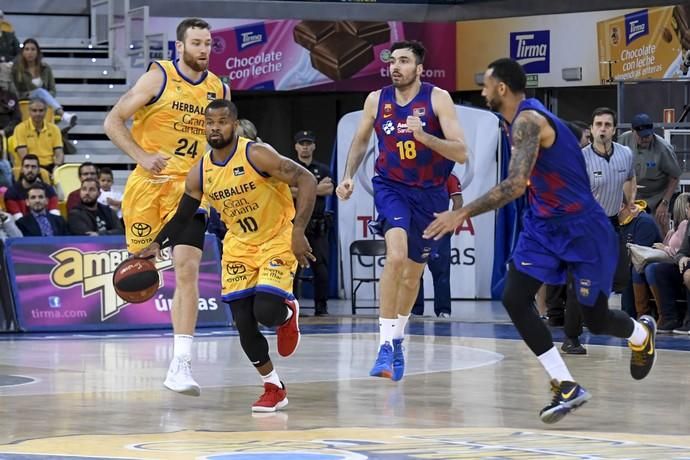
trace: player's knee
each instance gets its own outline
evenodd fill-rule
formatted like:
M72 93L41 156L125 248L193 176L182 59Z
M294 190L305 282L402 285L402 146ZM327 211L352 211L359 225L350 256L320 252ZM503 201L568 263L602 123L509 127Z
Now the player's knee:
M177 284L185 284L183 283L197 284L199 269L199 260L194 257L175 257L174 266Z
M686 288L689 289L690 289L690 270L688 270L683 273L683 282Z
M385 266L396 271L398 270L402 270L405 262L407 258L407 254L405 251L393 249L390 249L386 255L386 262Z
M257 292L255 296L254 305L254 315L257 321L263 325L269 327L275 327L284 323L287 315L287 309L284 297L275 294L264 292Z

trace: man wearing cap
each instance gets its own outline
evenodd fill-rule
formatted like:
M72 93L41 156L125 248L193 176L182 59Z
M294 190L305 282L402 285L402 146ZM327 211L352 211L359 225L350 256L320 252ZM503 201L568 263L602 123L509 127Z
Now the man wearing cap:
M673 146L654 133L652 119L645 113L639 113L632 118L632 130L623 134L619 137L618 142L630 148L633 153L633 158L638 187L636 197L647 202L650 212L654 214L663 234L668 230L669 208L671 199L678 185L679 178L682 172L675 154Z
M328 315L327 305L328 293L328 253L329 249L328 238L328 232L330 224L330 213L326 212L326 197L333 194L334 188L331 171L326 165L314 161L313 157L316 146L314 132L307 130L301 130L294 135L295 149L297 156L297 162L310 171L315 177L317 181L317 198L310 222L305 233L312 248L312 252L316 259L310 265L314 275L313 285L314 289L315 311L316 316ZM296 192L296 187L293 191L293 198Z

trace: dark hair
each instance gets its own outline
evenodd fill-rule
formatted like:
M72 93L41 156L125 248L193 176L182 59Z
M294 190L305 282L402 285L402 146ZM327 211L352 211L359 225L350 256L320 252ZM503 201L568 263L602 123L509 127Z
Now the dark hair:
M28 193L32 190L40 190L44 192L44 195L47 195L46 190L46 188L42 182L33 182L35 183L31 184L27 190L27 199L28 197Z
M566 126L573 134L576 138L579 144L583 131L580 126L578 126L575 122L567 121L563 121Z
M523 93L526 87L526 75L521 65L515 60L508 58L501 58L489 64L488 68L492 70L492 77L500 82L503 82L513 93Z
M606 115L611 115L613 119L614 128L617 124L617 116L615 111L614 110L607 107L598 107L592 112L591 121L592 126L594 122L594 118L597 116Z
M39 165L40 167L40 161L37 155L33 154L26 154L22 159L22 163L21 161L22 167L26 161L29 160L35 160Z
M83 162L78 168L78 175L81 176L82 172L84 167L87 167L92 166L96 168L97 174L98 172L98 168L94 163L90 162Z
M417 65L423 64L425 58L426 52L424 45L420 42L415 40L406 40L393 43L390 49L391 55L395 50L402 49L410 49L415 56Z
M88 182L92 182L97 185L96 186L97 189L100 190L100 182L96 179L92 178L88 178L81 181L81 185L83 186L83 184Z
M208 110L212 110L226 108L233 117L237 119L238 115L238 111L236 105L232 102L226 99L215 99L208 104L205 110L205 114Z
M30 106L36 103L39 103L43 105L44 109L47 109L47 104L45 100L39 97L35 97L31 98L28 105Z
M205 29L210 30L210 26L205 20L198 18L187 18L180 22L177 27L176 32L176 37L177 41L184 42L185 37L188 29L193 28Z
M584 131L584 130L589 129L590 125L587 123L581 120L573 120L571 123L577 127Z
M105 166L98 169L98 175L110 175L108 176L114 177L112 169L109 167Z

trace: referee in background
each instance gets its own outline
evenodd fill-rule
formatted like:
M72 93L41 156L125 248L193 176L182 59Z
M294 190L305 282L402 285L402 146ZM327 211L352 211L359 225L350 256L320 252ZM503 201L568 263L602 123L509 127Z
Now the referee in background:
M633 158L631 150L625 146L612 141L616 131L617 119L615 110L605 107L599 107L592 112L591 131L592 143L584 147L582 151L590 181L591 189L595 198L607 214L614 229L618 234L619 228L618 216L625 194L628 203L634 203L637 185L635 176ZM582 333L582 324L581 313L575 301L576 297L572 284L569 279L566 299L564 332L566 337L561 350L568 354L586 354L586 349L579 343L579 337ZM617 279L622 271L619 267L616 274ZM623 284L614 280L614 285ZM622 263L619 257L619 265Z

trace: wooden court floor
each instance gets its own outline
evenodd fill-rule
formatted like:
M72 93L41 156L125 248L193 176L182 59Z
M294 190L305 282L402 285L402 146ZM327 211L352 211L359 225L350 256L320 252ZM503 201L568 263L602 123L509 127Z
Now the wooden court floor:
M199 398L176 395L161 386L172 351L172 340L168 332L101 334L21 335L0 337L0 459L172 459L253 460L411 459L690 459L690 337L660 337L658 364L646 380L635 382L629 375L629 351L620 340L585 337L589 355L565 357L574 376L594 395L590 402L555 425L543 425L537 413L550 400L547 375L494 304L488 308L497 312L493 322L485 314L454 315L453 320L417 319L410 323L407 353L407 373L401 383L367 377L378 344L376 319L341 316L302 319L303 339L297 354L286 360L271 352L277 369L288 390L289 406L276 414L254 416L249 408L261 391L260 380L242 352L237 335L231 330L201 330L195 342L194 373L203 390ZM470 302L465 311L485 311ZM274 351L275 336L268 337Z

